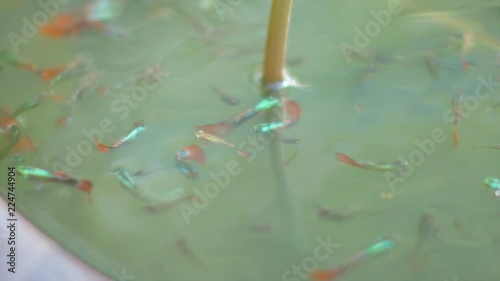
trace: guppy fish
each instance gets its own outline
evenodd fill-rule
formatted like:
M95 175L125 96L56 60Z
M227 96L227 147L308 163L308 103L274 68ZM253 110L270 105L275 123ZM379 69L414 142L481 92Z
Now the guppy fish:
M89 204L92 202L91 193L92 188L92 184L90 181L86 180L75 179L66 173L60 171L51 173L49 171L33 167L23 166L17 166L16 170L24 179L42 182L46 182L63 184L71 186L88 193Z
M431 211L426 211L421 215L418 226L417 231L417 238L415 247L410 256L409 265L414 271L418 269L421 261L419 262L418 258L422 259L421 253L424 248L425 244L429 242L429 240L433 240L437 239L441 229L441 225L437 224L435 217L435 213ZM428 254L425 260L429 260Z
M144 192L136 183L133 179L131 174L128 171L121 167L117 167L114 171L122 187L129 192L134 196L139 199L142 200L149 202L151 200Z
M26 61L16 56L15 55L4 50L0 50L0 58L1 58L11 65L24 70L32 72L36 72L39 68L33 64Z
M88 55L82 54L78 54L75 58L65 65L64 69L56 76L52 79L50 83L52 88L56 83L68 78L88 71L91 67L91 60Z
M242 150L238 148L233 144L226 141L221 138L218 137L207 133L201 130L200 130L196 133L196 137L199 139L206 140L215 143L222 144L235 150L236 150L239 155L245 158L247 158L251 157L251 153Z
M10 140L8 144L5 148L0 149L0 160L7 156L11 151L18 143L21 137L21 133L20 129L17 126L14 125L10 126L5 130L10 134Z
M335 280L351 270L364 262L369 258L383 253L393 249L395 245L394 240L389 237L380 240L371 246L359 252L347 260L342 264L332 269L326 270L316 270L312 272L310 276L312 280L319 281L326 281Z
M499 197L500 199L500 179L495 178L491 177L486 177L484 181L484 184L489 187L495 190L494 192L495 196Z
M176 166L180 172L186 176L191 179L197 179L199 176L198 172L196 171L194 167L193 167L185 161L184 161L180 159L176 158L175 161Z
M455 96L452 100L452 107L455 115L453 127L453 134L454 146L457 146L459 142L459 138L458 134L457 129L460 123L462 114L462 110L463 96L460 92L456 92Z
M166 210L184 201L197 199L196 195L188 194L187 193L186 189L181 187L182 188L177 188L167 193L165 197L160 201L155 202L150 204L151 205L146 206L145 210L149 212L158 212Z
M103 144L96 140L95 143L99 150L107 153L111 151L119 148L129 143L134 140L143 133L145 129L145 125L143 121L139 121L134 123L134 126L130 132L125 136L113 144L109 146L107 146Z
M275 122L263 124L258 124L253 127L256 132L266 133L291 126L297 122L301 114L301 110L299 106L295 101L291 100L287 100L284 104L284 108L286 116L285 120L281 122Z
M388 163L386 162L381 162L375 163L367 161L357 161L353 159L347 155L342 153L336 152L336 156L339 162L343 163L347 165L357 167L363 169L373 170L378 171L392 171L396 170L405 169L409 162L405 162L397 161Z
M185 160L189 160L194 161L200 164L205 164L205 153L202 147L198 145L189 145L180 150L176 153L176 159Z

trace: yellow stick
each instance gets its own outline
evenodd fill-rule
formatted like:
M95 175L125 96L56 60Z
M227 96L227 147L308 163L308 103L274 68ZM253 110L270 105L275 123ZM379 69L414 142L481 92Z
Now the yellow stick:
M292 4L293 0L273 0L268 27L263 70L263 81L264 85L279 82L284 80L284 75L287 41L290 16Z

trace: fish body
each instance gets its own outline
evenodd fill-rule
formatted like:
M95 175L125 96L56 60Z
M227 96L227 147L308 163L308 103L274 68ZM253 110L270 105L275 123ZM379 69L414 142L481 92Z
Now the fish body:
M84 180L76 179L64 172L54 172L52 173L46 170L34 167L22 166L16 167L16 171L27 180L39 181L43 182L56 183L67 185L77 188L87 193L88 193L88 198L90 204L92 201L91 196L92 184L89 180Z
M359 252L347 260L341 265L333 269L327 270L316 270L312 272L310 276L312 280L319 281L328 281L335 280L349 271L358 266L368 258L378 255L393 249L395 245L394 240L387 238L377 242L373 245Z
M238 154L245 158L250 158L251 154L238 148L233 144L228 142L221 138L214 135L212 135L201 130L200 130L196 133L196 137L199 139L206 140L215 143L221 144L233 149L238 152Z
M213 91L217 92L222 101L229 105L238 105L240 102L241 101L237 98L231 95L226 89L222 89L214 86L212 86Z
M72 61L68 63L62 71L50 81L50 83L52 87L57 83L63 80L73 76L78 75L89 70L91 62L90 63L90 58L86 55L82 54L78 54Z
M22 104L16 109L12 115L15 118L21 114L42 104L45 99L43 96L44 95L40 95L35 98L28 101Z
M185 161L179 159L175 159L175 162L176 166L180 172L186 176L191 179L197 179L199 176L198 172L190 165Z
M8 63L18 68L28 71L32 72L36 72L38 71L38 67L37 66L18 57L13 54L8 52L4 50L0 50L0 57Z
M113 150L117 149L133 141L134 140L144 132L145 128L145 124L143 121L139 121L134 124L134 126L130 132L125 136L113 144L109 146L107 146L103 144L96 140L95 143L99 150L103 152L109 152Z
M383 162L375 163L367 161L357 161L347 155L342 153L336 152L336 156L339 162L343 163L347 165L365 169L373 170L378 171L400 171L405 168L408 164L408 162L394 161L396 162Z
M150 202L149 198L142 192L142 191L136 183L129 172L123 168L120 167L115 170L115 173L122 187L133 195L139 199Z

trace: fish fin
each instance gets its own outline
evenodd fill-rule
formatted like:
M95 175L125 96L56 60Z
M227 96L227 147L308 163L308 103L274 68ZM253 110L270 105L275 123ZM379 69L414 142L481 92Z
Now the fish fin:
M51 98L55 101L62 102L66 99L64 96L56 94L54 91L51 91L50 96L51 94Z
M364 166L360 164L356 161L347 155L342 153L337 152L335 153L338 160L338 161L347 165L362 168L364 168Z
M91 191L93 186L91 181L85 180L80 180L78 183L77 188L87 193L88 195L88 200L91 205L92 202Z
M191 145L184 147L184 150L188 152L187 156L184 158L186 159L194 161L201 164L205 164L205 154L204 150L201 146L197 145Z
M109 153L110 151L110 149L108 147L96 140L95 143L98 149L102 152Z

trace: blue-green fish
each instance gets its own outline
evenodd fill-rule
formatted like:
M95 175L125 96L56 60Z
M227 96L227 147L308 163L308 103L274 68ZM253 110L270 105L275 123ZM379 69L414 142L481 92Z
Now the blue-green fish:
M145 125L143 121L139 121L134 124L134 126L130 132L124 137L119 140L113 144L109 146L107 146L101 143L97 140L95 141L96 145L100 151L108 153L112 150L119 148L129 143L134 140L143 133L145 129Z

